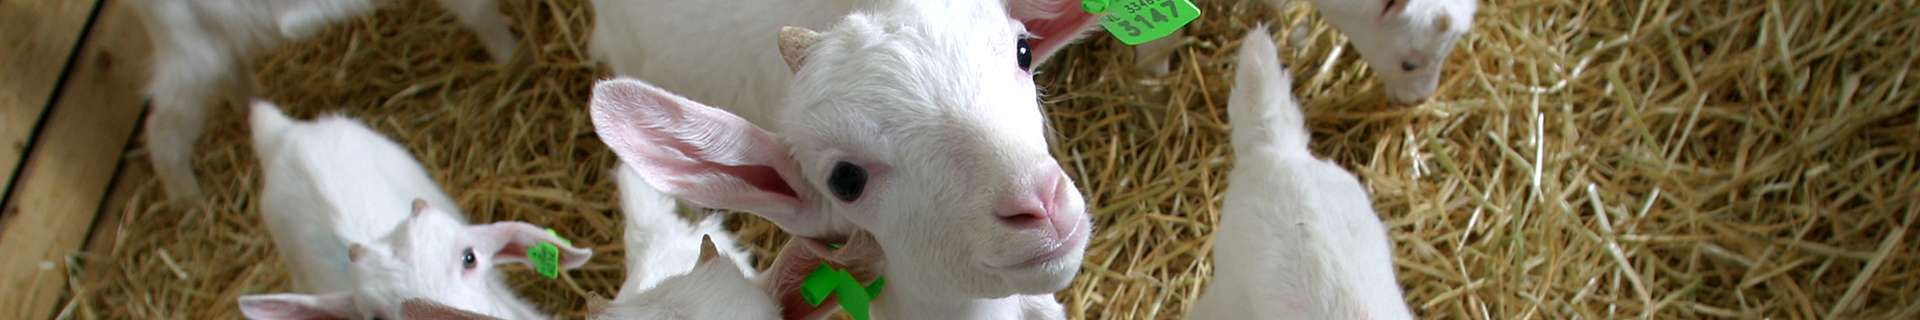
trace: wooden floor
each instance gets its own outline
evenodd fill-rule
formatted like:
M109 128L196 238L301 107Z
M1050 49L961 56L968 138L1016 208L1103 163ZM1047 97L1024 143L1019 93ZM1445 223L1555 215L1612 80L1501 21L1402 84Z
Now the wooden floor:
M0 209L0 289L0 319L53 319L61 314L79 271L100 260L85 252L108 252L120 223L120 209L135 188L152 181L147 159L134 155L140 146L137 134L145 106L142 91L149 73L151 46L140 20L115 0L0 0L0 61L0 144Z

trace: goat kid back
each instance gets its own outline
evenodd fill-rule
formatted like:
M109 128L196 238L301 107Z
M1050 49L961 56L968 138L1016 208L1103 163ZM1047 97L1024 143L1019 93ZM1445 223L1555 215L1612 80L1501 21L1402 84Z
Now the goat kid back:
M1411 319L1391 264L1392 249L1384 225L1373 209L1365 189L1352 174L1336 164L1314 157L1308 148L1309 136L1301 109L1292 94L1290 75L1278 59L1275 46L1264 26L1251 30L1242 43L1234 88L1229 100L1231 138L1236 160L1228 179L1219 224L1213 237L1214 272L1205 290L1187 315L1192 319Z

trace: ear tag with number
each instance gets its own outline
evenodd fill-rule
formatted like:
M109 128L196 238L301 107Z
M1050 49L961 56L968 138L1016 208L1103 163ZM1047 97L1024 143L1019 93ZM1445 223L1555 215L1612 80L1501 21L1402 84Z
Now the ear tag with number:
M1082 0L1083 9L1092 13L1109 12L1099 19L1103 27L1127 45L1136 45L1166 36L1195 20L1201 14L1197 7L1189 0Z
M550 278L556 278L559 272L559 250L554 244L542 242L528 249L527 254L528 259L533 262L535 271L541 275ZM571 246L570 241L558 236L550 227L545 230L557 238L564 244Z

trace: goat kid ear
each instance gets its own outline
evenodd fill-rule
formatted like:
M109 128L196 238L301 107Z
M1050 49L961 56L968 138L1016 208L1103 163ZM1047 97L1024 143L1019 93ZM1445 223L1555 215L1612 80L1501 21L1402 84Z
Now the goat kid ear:
M778 46L786 64L790 67L790 71L797 73L803 64L806 52L811 46L819 40L819 33L806 28L789 26L784 26L779 30Z
M495 264L506 263L521 263L530 267L535 265L527 256L528 250L541 243L553 244L559 251L559 266L566 269L577 268L587 262L592 254L591 250L573 246L561 238L548 232L543 228L528 223L515 221L505 221L485 225L471 226L468 234L489 240L480 243L492 243L492 260ZM476 248L477 251L489 248Z
M1036 69L1054 53L1083 37L1097 25L1098 20L1094 14L1085 11L1078 0L1006 0L1010 16L1020 21L1029 33L1037 37L1028 39L1033 59L1032 67Z
M735 115L676 95L637 79L620 77L599 82L593 90L590 112L598 134L628 166L632 166L652 187L671 196L703 206L749 212L769 220L788 232L804 236L826 236L834 233L827 215L811 208L812 189L803 182L786 144L775 139L772 134Z
M697 264L704 264L713 259L718 254L716 246L712 240L710 235L703 235L702 245Z
M1435 17L1432 28L1432 31L1435 36L1443 35L1451 31L1453 25L1452 16L1444 13L1440 13Z
M347 291L318 295L294 293L247 295L239 298L239 306L243 315L249 319L264 320L298 319L309 320L321 320L332 319L345 320L353 318L355 310L352 298Z
M495 317L467 311L426 300L417 298L406 300L402 305L401 318L411 320L502 320Z

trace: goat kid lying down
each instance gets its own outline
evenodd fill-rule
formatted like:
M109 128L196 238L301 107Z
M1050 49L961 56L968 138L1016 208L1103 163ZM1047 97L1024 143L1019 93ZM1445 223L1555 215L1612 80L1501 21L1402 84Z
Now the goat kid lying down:
M251 112L255 149L262 164L263 186L260 195L260 212L277 249L291 270L296 293L243 295L239 302L242 313L252 319L394 319L405 299L423 299L488 314L516 319L543 319L548 316L517 297L494 266L498 263L532 263L527 256L528 249L542 243L554 244L558 250L558 266L571 269L586 263L592 251L574 247L537 226L518 221L471 225L407 149L353 119L331 114L312 121L294 121L269 102L255 102Z

